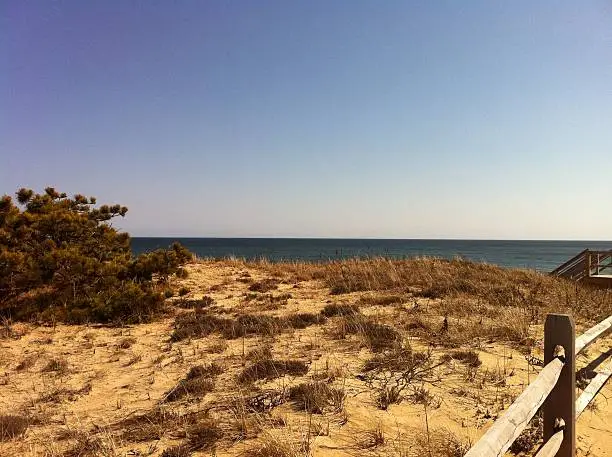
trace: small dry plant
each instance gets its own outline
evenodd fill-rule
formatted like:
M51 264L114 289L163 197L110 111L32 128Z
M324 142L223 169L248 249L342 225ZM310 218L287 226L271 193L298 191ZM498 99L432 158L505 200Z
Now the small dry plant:
M24 434L29 426L30 422L28 418L23 416L15 415L0 415L0 441L6 441L14 439Z
M439 362L435 363L432 352L415 352L409 347L396 347L391 351L376 355L365 362L363 370L364 372L360 377L368 386L374 390L378 407L386 410L391 404L401 402L408 388L413 387L415 383L423 384L435 380L434 369L445 362Z
M250 285L248 289L253 292L267 292L271 290L277 289L279 282L277 279L272 278L268 278L261 281L255 282Z
M108 429L103 429L96 434L85 432L72 431L71 436L76 442L71 448L64 452L63 457L120 457L119 447L120 447L112 433Z
M14 332L11 324L11 320L4 317L3 316L0 320L0 340L2 339L6 339L13 338L16 336L15 332Z
M308 366L304 361L298 360L280 360L260 359L243 369L238 376L238 383L245 384L265 379L269 380L284 376L284 375L301 376L306 374L308 370Z
M288 396L296 408L314 414L322 414L329 411L334 412L338 412L343 409L346 396L345 389L334 387L324 382L309 382L294 386L289 389Z
M298 443L291 442L268 433L261 440L244 451L241 455L241 457L311 457L310 445L302 442Z
M350 316L358 313L359 309L356 305L331 303L325 305L321 312L321 314L327 317L342 316Z
M382 423L378 421L375 426L371 428L358 433L356 437L356 442L355 446L359 449L374 449L384 445L386 441L386 437Z
M271 336L281 333L287 326L285 320L273 316L250 314L243 314L234 319L231 319L218 316L208 311L197 311L181 315L176 318L174 330L170 340L174 342L189 338L198 338L207 336L213 333L220 333L225 339L234 339L250 335Z
M394 327L376 322L371 319L360 314L344 317L337 323L335 334L337 338L344 339L348 335L357 335L362 341L364 345L374 352L380 352L397 346L401 339L401 335Z
M472 350L458 350L451 352L444 355L443 358L447 360L456 360L464 364L469 367L476 368L482 365L478 353Z
M222 372L222 368L213 363L206 366L200 365L192 367L184 378L175 386L163 396L162 403L176 401L188 395L195 396L202 396L210 392L214 389L214 379Z
M132 416L117 423L113 426L113 430L121 431L121 436L125 441L136 442L143 442L161 439L167 432L183 426L189 423L190 417L181 415L177 412L161 407L157 407L143 414Z
M60 359L52 359L43 367L42 372L55 372L59 374L65 374L68 370L68 361L62 358Z
M326 317L320 314L308 313L299 313L290 315L286 318L289 325L290 326L295 329L303 329L310 326L324 324L326 321Z

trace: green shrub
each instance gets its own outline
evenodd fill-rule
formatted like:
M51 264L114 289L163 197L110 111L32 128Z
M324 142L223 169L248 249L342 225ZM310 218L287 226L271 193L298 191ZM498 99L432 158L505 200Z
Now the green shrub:
M162 249L136 256L131 253L129 235L112 227L109 220L126 214L128 208L118 205L96 207L96 198L77 195L71 198L48 187L43 194L35 194L32 190L22 189L17 192L17 205L7 194L0 199L0 317L73 322L138 322L150 318L163 304L163 290L157 283L165 283L170 276L182 272L181 266L191 258L191 254L177 242L169 249Z

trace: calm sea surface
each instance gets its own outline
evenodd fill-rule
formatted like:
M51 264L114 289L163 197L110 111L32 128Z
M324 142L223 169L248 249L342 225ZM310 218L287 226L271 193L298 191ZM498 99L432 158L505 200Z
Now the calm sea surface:
M249 259L267 258L272 261L289 260L323 261L331 259L371 256L382 256L396 258L407 258L417 256L433 256L447 258L459 256L480 262L485 262L506 267L528 268L543 271L550 271L585 248L601 250L612 249L612 242L592 241L527 241L461 240L337 239L241 238L144 238L134 237L132 241L133 252L139 253L163 247L168 247L175 239L200 257L224 258L232 256Z

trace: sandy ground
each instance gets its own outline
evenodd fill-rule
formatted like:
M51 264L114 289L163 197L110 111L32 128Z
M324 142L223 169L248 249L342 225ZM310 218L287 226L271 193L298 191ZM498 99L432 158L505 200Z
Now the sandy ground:
M159 433L162 438L133 443L117 423L154 409L167 392L195 365L215 362L223 367L212 392L200 398L191 398L167 405L178 412L201 411L239 397L251 395L252 391L236 385L236 377L245 364L243 354L266 344L272 344L274 357L306 361L310 368L305 376L286 376L258 384L258 391L279 390L319 375L333 373L334 385L343 387L346 394L344 411L312 415L297 411L287 403L277 406L263 422L265 430L259 432L259 438L220 440L214 449L195 451L192 455L246 456L257 440L267 436L293 442L308 441L313 456L344 456L369 455L409 456L423 452L422 440L443 440L439 437L450 432L462 443L474 442L535 376L539 368L529 364L518 348L499 342L481 342L476 349L482 364L471 379L467 367L455 360L438 367L434 382L424 385L434 400L428 405L407 400L383 410L376 407L373 390L358 377L364 362L373 354L350 339L341 340L330 337L329 330L333 323L283 333L273 339L257 336L224 341L219 335L170 343L175 315L186 311L173 308L168 315L153 323L117 328L98 326L36 326L15 323L12 330L20 337L0 339L0 415L20 414L32 417L32 423L23 436L0 442L0 455L55 456L62 455L84 441L97 440L97 448L87 455L161 455L163 450L182 442L182 437L171 431ZM212 297L219 308L229 313L261 311L257 302L245 300L249 284L266 276L261 270L228 263L203 263L190 266L190 276L180 284L190 289L189 298ZM578 422L578 455L599 457L612 455L612 409L607 400L612 395L612 387L606 386L597 397L595 407L587 409ZM326 303L354 303L360 294L331 295L318 281L280 283L271 295L291 294L287 303L266 313L279 316L296 312L319 312ZM600 341L579 358L579 365L584 366L608 350L610 342L609 338ZM363 314L376 317L390 312L388 307L370 306L362 309ZM415 298L398 307L427 306L428 298ZM419 338L411 338L412 348L427 350ZM541 338L542 328L534 327L534 335ZM456 455L458 451L445 453L436 451L435 455ZM445 348L435 348L436 354L445 352Z

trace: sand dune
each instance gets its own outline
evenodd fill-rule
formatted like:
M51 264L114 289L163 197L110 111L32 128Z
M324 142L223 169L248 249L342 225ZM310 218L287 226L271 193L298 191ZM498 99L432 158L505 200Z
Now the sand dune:
M0 455L52 456L102 455L333 456L461 456L536 375L541 354L542 317L563 286L534 273L507 272L504 282L518 278L523 299L498 298L502 307L476 287L432 293L419 279L402 287L386 286L381 290L330 291L330 280L319 267L202 261L189 266L189 277L173 285L189 289L184 297L174 297L167 313L155 322L123 327L10 324L0 342L0 409L6 431L0 442ZM606 403L612 391L608 385L578 421L578 456L612 456L612 408ZM577 363L582 367L609 349L609 338L596 343ZM589 326L598 315L574 308L580 330ZM600 315L612 307L609 294L588 298L602 301ZM22 430L6 416L26 417L28 429ZM180 317L197 313L190 306L200 307L198 321ZM243 315L268 317L262 320L236 320ZM191 327L175 333L176 320ZM519 318L527 322L522 336ZM395 400L393 387L403 387Z

